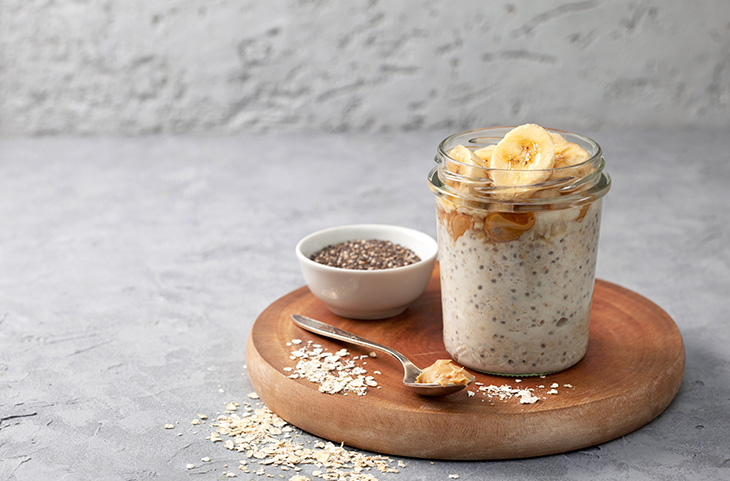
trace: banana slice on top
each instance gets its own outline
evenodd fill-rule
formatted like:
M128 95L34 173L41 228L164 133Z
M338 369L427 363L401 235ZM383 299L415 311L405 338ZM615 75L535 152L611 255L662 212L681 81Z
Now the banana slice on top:
M482 148L475 150L473 153L483 161L483 167L489 168L491 164L491 158L496 147L496 145L489 145Z
M459 162L446 167L447 169L459 174L469 177L478 178L487 178L487 173L482 168L489 166L471 150L462 145L457 145L448 152L449 157Z
M554 168L564 167L578 164L590 159L590 154L576 143L569 142L561 135L557 133L549 132L554 144L555 154L555 163Z
M445 167L448 171L470 179L475 179L478 181L489 177L487 171L482 167L487 167L482 159L475 155L473 151L462 145L458 145L447 152L448 156L457 162L448 162ZM463 194L472 195L474 187L474 182L470 180L449 178L448 175L444 180L445 184L454 190ZM463 203L462 199L455 198L447 202L451 204L454 202ZM448 203L444 206L448 207Z
M549 177L550 171L545 169L553 169L555 161L555 150L551 136L545 129L535 124L524 124L508 132L496 146L491 158L490 167L497 170L490 172L495 185L502 187L511 186L522 186L542 182ZM519 195L518 190L513 195Z
M554 171L549 179L556 179L568 177L586 177L593 169L592 165L587 165L570 169L562 169L565 167L571 167L589 160L591 156L587 151L577 144L567 141L562 135L552 132L550 134L554 142L555 154L555 163L554 168L559 170Z

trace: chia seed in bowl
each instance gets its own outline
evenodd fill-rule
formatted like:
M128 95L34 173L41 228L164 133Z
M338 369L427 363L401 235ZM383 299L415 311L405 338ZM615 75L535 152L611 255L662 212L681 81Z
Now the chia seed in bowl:
M324 265L346 269L361 270L378 270L402 267L413 264L422 260L412 250L401 245L386 240L370 239L361 239L363 240L346 241L326 247L309 257L314 261Z

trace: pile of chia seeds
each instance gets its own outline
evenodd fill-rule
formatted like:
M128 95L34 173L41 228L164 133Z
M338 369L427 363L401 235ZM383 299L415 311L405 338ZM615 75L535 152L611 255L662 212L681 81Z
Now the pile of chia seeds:
M346 241L335 245L328 246L310 257L314 261L329 266L347 269L360 270L376 270L403 267L420 261L419 257L411 250L398 244L382 240L371 239L365 240Z

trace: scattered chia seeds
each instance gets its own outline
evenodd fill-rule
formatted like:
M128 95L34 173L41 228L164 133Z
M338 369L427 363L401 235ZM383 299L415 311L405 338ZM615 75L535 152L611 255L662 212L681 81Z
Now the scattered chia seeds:
M372 239L364 240L347 241L334 245L328 246L310 257L314 261L332 267L357 270L376 270L403 267L417 262L421 260L412 250L389 241Z

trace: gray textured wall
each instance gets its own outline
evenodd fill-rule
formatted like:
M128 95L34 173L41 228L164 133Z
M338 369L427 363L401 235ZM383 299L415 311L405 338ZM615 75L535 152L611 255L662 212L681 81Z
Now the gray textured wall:
M456 129L531 121L572 129L626 127L730 127L730 4L727 0L685 1L453 1L217 0L195 2L188 0L1 0L0 5L0 135L186 132L345 131L379 132L418 129Z

